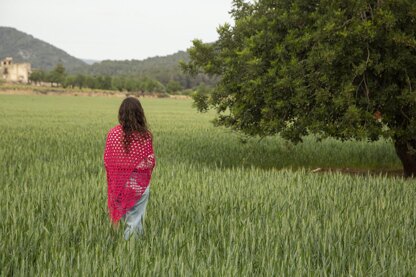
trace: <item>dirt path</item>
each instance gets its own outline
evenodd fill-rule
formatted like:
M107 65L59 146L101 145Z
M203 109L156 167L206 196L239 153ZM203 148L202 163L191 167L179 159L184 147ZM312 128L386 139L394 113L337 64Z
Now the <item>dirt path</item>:
M87 96L92 97L96 96L115 97L123 98L127 96L135 96L128 93L121 92L117 91L102 91L88 90L84 91L80 90L68 90L63 88L43 87L29 87L15 88L1 87L0 85L0 95L54 95L77 96ZM190 99L190 96L180 95L174 95L166 96L166 94L160 94L156 93L154 94L148 94L140 95L140 98L160 98L185 99Z

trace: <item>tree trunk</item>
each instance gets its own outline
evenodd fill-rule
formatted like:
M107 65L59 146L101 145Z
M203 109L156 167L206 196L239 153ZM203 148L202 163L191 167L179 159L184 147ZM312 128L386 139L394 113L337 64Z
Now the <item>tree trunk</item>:
M397 139L394 143L396 152L398 156L402 163L405 177L416 177L416 140L403 140Z

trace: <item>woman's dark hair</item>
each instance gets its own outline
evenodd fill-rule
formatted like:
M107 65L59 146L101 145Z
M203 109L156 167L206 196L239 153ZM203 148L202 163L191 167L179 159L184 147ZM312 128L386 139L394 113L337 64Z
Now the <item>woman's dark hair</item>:
M125 149L128 153L128 147L131 142L132 138L134 134L138 134L139 136L148 138L151 134L144 114L144 111L140 102L137 98L131 97L126 97L120 105L118 117L119 122L122 127L124 132L124 136L123 143Z

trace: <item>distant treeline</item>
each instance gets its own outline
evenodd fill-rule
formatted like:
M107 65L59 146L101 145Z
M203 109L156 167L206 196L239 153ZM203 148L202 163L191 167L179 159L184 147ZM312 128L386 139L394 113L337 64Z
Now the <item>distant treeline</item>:
M189 56L186 52L180 51L174 54L162 57L154 57L143 60L131 60L117 61L107 60L88 66L83 67L69 73L77 74L78 73L96 76L135 76L139 78L149 78L158 81L165 86L167 86L169 82L174 81L180 84L182 88L187 89L194 88L202 84L208 86L212 86L216 84L218 80L205 74L200 74L193 76L183 73L179 65L180 61L189 62Z
M67 74L62 64L58 64L52 71L34 70L31 74L29 78L31 82L36 84L43 83L49 83L53 86L61 86L65 88L84 88L110 90L114 90L132 92L165 92L174 94L188 90L194 87L190 86L185 86L179 81L174 79L166 80L165 84L158 80L145 76L137 76L119 75L115 76L105 75L91 75L79 73L77 74ZM205 84L203 81L198 84Z

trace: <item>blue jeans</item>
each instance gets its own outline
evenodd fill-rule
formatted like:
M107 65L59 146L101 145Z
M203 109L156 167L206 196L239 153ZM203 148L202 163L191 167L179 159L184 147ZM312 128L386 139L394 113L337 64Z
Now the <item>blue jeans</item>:
M123 217L127 226L124 232L124 240L128 240L133 233L137 235L143 235L143 227L147 203L150 195L150 185L149 185L139 200L135 204Z

